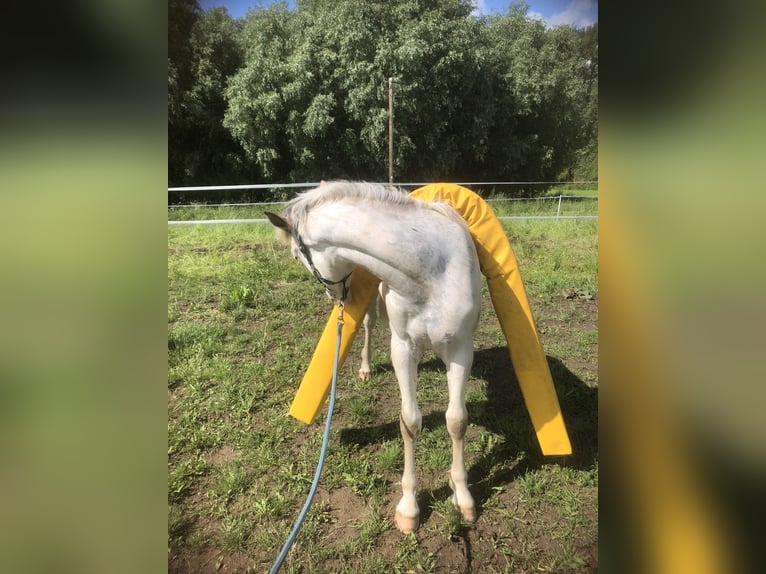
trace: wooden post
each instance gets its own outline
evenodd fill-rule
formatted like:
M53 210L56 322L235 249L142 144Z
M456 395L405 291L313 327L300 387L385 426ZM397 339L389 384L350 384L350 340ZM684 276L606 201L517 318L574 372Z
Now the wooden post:
M389 77L388 82L389 113L389 186L392 191L393 189L393 77Z

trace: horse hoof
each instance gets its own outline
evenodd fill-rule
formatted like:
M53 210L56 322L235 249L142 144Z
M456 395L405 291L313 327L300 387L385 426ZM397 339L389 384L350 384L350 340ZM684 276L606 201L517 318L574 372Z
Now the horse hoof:
M461 515L466 522L471 524L477 521L477 516L476 507L457 507Z
M370 371L360 370L358 373L359 379L366 382L371 380L371 373Z
M413 517L407 517L403 515L397 510L395 517L395 522L398 529L400 531L404 534L408 534L412 532L418 528L419 524L419 516L417 515Z
M461 515L464 521L468 523L473 524L477 519L477 512L475 506L461 506L455 503L454 498L452 501L453 505L458 511Z
M476 510L475 505L467 506L460 506L457 502L456 495L453 494L451 501L453 505L460 513L462 517L466 522L470 523L474 523L477 518L477 514ZM454 493L455 485L450 475L449 480L449 484Z

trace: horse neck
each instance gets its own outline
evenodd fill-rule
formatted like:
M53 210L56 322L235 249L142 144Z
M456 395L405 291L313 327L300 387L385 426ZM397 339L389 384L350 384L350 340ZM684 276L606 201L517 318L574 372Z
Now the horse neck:
M422 263L415 250L410 248L418 244L410 237L414 233L405 221L413 216L401 210L392 210L386 207L375 209L353 203L336 203L326 207L317 209L310 218L311 238L318 243L324 243L334 248L337 258L363 267L395 289L408 290L415 284L421 284ZM419 233L418 241L421 243L426 239Z

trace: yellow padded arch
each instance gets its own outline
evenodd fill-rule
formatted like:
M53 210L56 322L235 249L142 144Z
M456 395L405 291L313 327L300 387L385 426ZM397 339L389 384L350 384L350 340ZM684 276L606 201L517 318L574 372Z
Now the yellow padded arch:
M486 202L469 189L449 183L436 183L416 189L410 194L413 198L428 202L439 201L449 204L465 219L475 244L482 273L486 276L491 299L506 339L511 358L543 455L566 455L572 452L570 443L548 365L534 322L513 250L499 222ZM307 425L312 422L328 394L331 380L338 308L334 308L291 407L290 414ZM344 308L345 323L341 346L340 362L344 361L368 307L375 299L379 280L364 269L357 268L352 276L352 299Z

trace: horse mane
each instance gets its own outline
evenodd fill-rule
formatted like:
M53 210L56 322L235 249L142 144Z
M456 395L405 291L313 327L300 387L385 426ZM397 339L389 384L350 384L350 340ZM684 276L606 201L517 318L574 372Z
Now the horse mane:
M282 215L294 226L303 223L309 212L313 209L335 201L350 199L356 199L368 202L379 202L391 205L429 208L429 204L412 199L406 192L398 188L391 188L386 185L368 182L357 182L338 180L323 183L321 186L299 194L293 199L289 201Z

